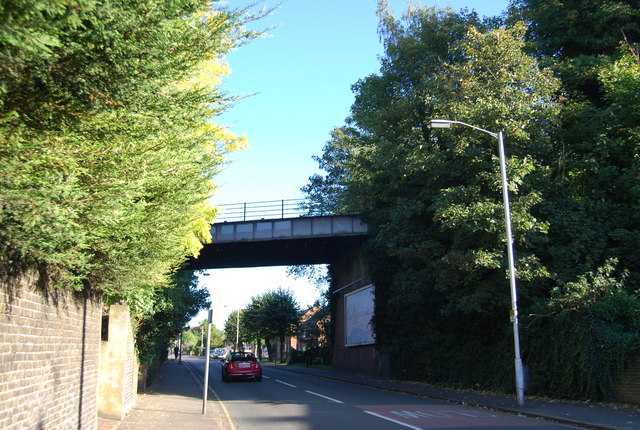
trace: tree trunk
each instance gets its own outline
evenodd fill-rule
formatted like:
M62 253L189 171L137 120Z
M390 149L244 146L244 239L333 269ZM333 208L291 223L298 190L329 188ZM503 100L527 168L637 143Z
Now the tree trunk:
M284 347L285 337L284 335L280 335L280 355L280 362L283 363L286 361L284 355Z
M269 358L270 361L274 361L275 363L275 357L273 353L273 349L271 341L271 339L267 337L265 337L265 341Z
M262 360L262 346L261 339L259 338L257 338L257 348L256 355L259 360Z

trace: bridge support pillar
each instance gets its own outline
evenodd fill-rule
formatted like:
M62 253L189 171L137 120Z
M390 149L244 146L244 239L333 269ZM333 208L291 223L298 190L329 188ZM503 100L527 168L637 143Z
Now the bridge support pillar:
M361 249L357 249L350 255L345 255L340 261L330 265L331 281L331 299L333 304L334 314L333 365L335 369L340 371L364 373L375 376L388 376L388 361L377 351L371 327L369 323L373 314L373 301L375 289L371 281L367 264L362 255ZM353 337L353 330L364 330L371 330L371 338L366 335Z

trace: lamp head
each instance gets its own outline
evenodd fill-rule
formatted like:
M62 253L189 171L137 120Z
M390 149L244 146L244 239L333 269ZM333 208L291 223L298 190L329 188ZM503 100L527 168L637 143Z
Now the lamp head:
M442 119L433 119L429 121L428 127L434 129L439 129L450 128L454 121Z

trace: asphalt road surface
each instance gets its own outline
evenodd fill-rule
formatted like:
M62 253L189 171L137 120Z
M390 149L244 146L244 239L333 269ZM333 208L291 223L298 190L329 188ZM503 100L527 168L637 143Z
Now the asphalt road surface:
M330 430L341 429L350 430L455 429L481 429L546 430L576 428L526 417L450 403L362 386L296 373L270 366L263 366L263 378L261 382L249 381L233 381L225 384L221 379L221 364L219 360L211 360L209 382L211 400L219 400L233 422L234 429L287 430ZM201 376L204 370L204 360L198 362L197 370Z

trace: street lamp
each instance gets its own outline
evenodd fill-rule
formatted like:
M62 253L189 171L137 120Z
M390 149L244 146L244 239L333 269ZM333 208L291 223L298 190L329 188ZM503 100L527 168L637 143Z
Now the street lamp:
M239 351L239 322L240 312L240 308L238 308L237 311L236 331L236 351Z
M440 119L434 119L429 122L429 128L439 129L450 128L453 124L458 124L487 133L498 140L504 207L504 211L507 241L507 249L510 279L511 301L510 319L513 325L515 357L515 371L517 398L519 406L524 406L524 390L522 361L520 354L519 329L517 305L517 295L512 234L510 209L505 155L503 135L502 131L497 133L459 121Z
M240 308L237 309L236 328L236 336L235 351L239 351L239 322L240 312ZM224 305L224 307L227 307L227 305Z

